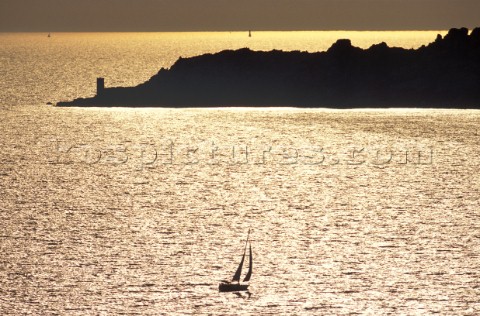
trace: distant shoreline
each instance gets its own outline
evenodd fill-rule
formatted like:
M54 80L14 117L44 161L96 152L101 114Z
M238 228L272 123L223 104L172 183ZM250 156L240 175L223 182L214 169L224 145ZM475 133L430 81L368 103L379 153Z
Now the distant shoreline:
M269 52L253 51L249 49L229 50L187 58L181 58L169 69L162 69L147 81L135 87L105 88L103 79L99 78L97 85L97 96L90 98L81 98L66 102L59 102L56 106L101 107L153 107L176 108L207 107L280 107L345 109L352 108L391 108L480 109L480 27L469 33L466 28L450 30L446 36L438 35L434 42L416 49L392 48L383 42L364 49L352 46L349 39L340 39L325 52L311 53L296 51L286 52L275 50Z

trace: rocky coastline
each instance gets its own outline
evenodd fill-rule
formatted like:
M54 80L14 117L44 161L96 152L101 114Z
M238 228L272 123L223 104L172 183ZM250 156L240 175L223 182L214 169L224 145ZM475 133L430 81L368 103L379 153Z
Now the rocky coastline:
M451 30L443 37L439 35L434 41L417 49L407 49L387 46L384 42L365 49L352 46L349 39L340 39L325 52L312 53L297 51L286 52L275 50L266 52L247 49L229 50L187 58L181 58L169 69L162 69L147 81L135 87L104 88L102 79L97 84L97 95L91 98L81 98L66 102L59 102L56 106L101 107L263 107L275 106L349 108L375 108L404 107L427 108L480 108L480 27L469 32L465 27Z

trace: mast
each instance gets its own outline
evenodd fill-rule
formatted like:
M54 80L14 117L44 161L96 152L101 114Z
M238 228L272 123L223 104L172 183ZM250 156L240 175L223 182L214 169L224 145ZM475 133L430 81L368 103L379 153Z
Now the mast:
M252 252L251 244L250 242L249 249L249 268L247 273L243 281L244 282L248 282L250 280L252 273L252 263L253 265Z
M248 242L250 230L249 229L246 242L243 255L240 263L234 275L232 280L235 281L239 282L241 274L244 261L246 252L246 250Z

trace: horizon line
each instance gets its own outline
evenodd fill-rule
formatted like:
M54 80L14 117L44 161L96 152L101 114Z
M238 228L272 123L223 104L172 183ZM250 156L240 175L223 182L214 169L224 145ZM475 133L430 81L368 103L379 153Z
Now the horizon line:
M250 31L252 32L424 32L447 31L451 29L467 28L470 31L476 28L470 28L462 26L463 27L453 27L442 29L371 29L366 30L360 29L310 29L274 30L263 29L261 30L250 29L240 30L175 30L153 31L143 30L145 31L126 31L122 30L112 31L107 30L89 31L88 30L82 31L73 31L65 30L61 31L49 30L29 31L15 30L17 31L0 30L0 33L241 33Z

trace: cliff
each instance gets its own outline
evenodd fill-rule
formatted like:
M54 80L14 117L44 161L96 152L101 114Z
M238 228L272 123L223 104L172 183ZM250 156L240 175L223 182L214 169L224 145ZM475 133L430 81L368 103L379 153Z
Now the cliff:
M451 29L443 39L439 34L434 42L416 49L391 48L384 43L376 44L365 50L352 46L350 40L340 39L325 52L311 53L297 51L287 52L273 50L269 52L253 51L248 49L230 50L188 58L181 58L169 69L162 69L146 82L135 87L123 88L109 88L102 90L93 98L77 99L70 102L60 102L57 106L119 106L136 107L153 106L176 107L247 106L281 106L349 108L356 107L397 107L480 108L480 28L474 29L470 34L466 28Z

